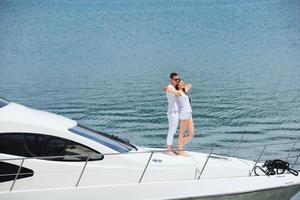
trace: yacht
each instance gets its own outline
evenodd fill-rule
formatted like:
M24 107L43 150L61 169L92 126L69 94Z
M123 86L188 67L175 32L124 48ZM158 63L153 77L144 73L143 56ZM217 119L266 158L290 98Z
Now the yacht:
M11 200L37 200L70 199L74 200L91 199L128 199L132 200L151 199L188 199L211 200L228 200L232 199L247 200L288 200L300 190L300 178L294 173L286 172L265 175L261 170L255 171L256 167L263 167L263 162L258 159L254 161L231 156L215 155L212 148L209 153L186 151L190 156L174 156L166 154L166 149L140 147L132 144L126 139L114 135L101 132L82 126L72 119L47 112L34 109L0 98L0 199Z

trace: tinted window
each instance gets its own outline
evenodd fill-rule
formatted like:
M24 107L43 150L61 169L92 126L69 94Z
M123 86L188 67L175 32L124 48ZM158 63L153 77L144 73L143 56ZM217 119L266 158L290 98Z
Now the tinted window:
M43 149L43 156L59 156L64 154L65 149L68 144L68 141L63 139L58 138L50 136L44 136L45 147Z
M9 181L13 181L16 177L16 175L18 171L20 166L18 165L12 164L10 163L0 162L0 183ZM17 178L18 179L20 179L30 177L34 175L34 174L33 170L23 167L20 170L19 174Z
M86 160L86 156L90 154L90 160L100 160L104 158L97 152L85 146L69 140L52 136L39 134L21 133L10 133L8 134L0 134L0 153L2 153L14 155L27 157L46 156L68 156L61 158L53 158L50 160L71 161L81 161Z
M87 159L87 155L91 155L90 156L89 160L99 160L103 159L103 156L102 156L97 152L87 147L72 141L63 139L62 138L47 136L49 137L45 139L43 152L43 156L67 156L62 158L55 158L50 160L54 160L73 161L82 161ZM82 156L79 155L84 155Z
M43 142L43 137L41 135L35 134L23 134L24 136L24 142L23 146L24 146L28 153L29 154L33 157L40 156L42 156Z
M16 133L12 133L10 134L0 134L0 153L2 153L14 155L27 157L31 157L31 156L25 148L23 142L24 138L23 134Z

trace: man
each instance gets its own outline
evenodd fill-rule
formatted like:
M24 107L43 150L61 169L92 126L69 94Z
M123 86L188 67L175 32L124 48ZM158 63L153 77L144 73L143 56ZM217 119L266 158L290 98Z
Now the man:
M171 155L175 155L175 154L172 149L172 147L174 135L176 133L178 125L179 119L179 105L177 97L171 92L174 92L176 90L175 88L178 83L180 79L177 73L174 72L170 74L170 83L165 89L165 91L170 91L166 93L168 101L168 111L167 111L169 130L168 128L167 143L167 154Z

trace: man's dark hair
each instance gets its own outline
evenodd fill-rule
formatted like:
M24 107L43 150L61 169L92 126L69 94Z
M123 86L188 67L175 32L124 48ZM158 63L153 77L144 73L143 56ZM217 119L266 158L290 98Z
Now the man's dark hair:
M174 72L170 74L170 78L172 79L176 76L178 76L178 74Z

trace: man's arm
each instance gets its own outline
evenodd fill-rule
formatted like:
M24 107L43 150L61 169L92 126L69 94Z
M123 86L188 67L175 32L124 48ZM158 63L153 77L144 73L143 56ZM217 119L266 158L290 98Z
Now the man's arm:
M171 87L168 86L164 88L164 92L166 93L170 93L176 96L180 96L179 90L178 92L176 89L175 89Z

